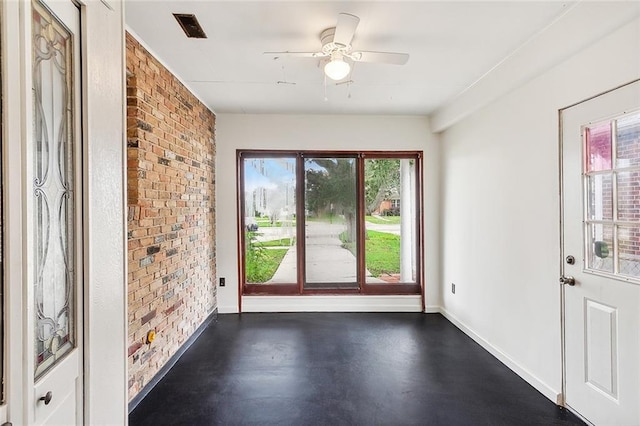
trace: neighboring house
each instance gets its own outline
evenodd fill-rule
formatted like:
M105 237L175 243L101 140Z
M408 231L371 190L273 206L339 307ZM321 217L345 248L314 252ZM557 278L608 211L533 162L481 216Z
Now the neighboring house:
M400 206L400 196L395 191L387 198L380 202L379 206L371 213L374 215L381 215L383 216L388 214L391 215L398 215L394 212L399 212Z

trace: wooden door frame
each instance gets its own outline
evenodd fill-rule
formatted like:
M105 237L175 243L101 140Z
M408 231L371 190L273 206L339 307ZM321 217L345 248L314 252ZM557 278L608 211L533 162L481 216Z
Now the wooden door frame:
M237 198L238 248L238 300L239 312L242 312L242 297L249 295L281 295L302 296L327 295L420 295L422 310L424 312L426 287L424 280L424 217L423 194L423 159L424 155L422 151L368 151L364 150L352 151L310 150L265 150L237 149L236 154ZM365 267L364 252L363 247L359 247L357 261L358 289L304 289L305 247L305 221L296 220L297 234L297 282L288 284L246 284L245 279L245 229L244 202L244 158L282 158L296 159L296 181L297 217L304 217L304 185L299 184L304 181L304 159L308 157L331 158L354 158L356 166L356 209L358 218L364 217L364 159L412 159L416 161L414 181L416 186L413 201L416 207L415 227L417 240L414 244L416 255L416 283L376 285L367 284L361 272ZM364 223L358 220L357 227L358 242L364 243Z

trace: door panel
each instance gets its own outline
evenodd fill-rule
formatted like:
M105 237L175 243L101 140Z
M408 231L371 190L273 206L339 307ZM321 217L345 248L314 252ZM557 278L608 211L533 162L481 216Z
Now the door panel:
M640 425L640 282L635 271L640 265L640 250L636 250L640 241L640 215L634 215L640 208L640 114L640 82L636 82L562 111L562 138L563 254L564 342L565 400L567 405L595 424Z
M82 312L82 221L82 160L80 124L79 10L71 1L39 2L24 5L30 9L31 43L31 104L27 112L31 125L25 133L27 140L26 159L25 164L27 269L29 329L32 333L32 368L34 416L33 424L82 424L82 333L78 314Z
M78 374L77 370L78 360L78 351L75 351L65 359L64 362L58 365L47 373L45 379L37 383L34 388L34 398L37 404L35 414L35 424L40 425L50 424L51 425L65 425L82 424L77 422L76 403L79 397L78 392L81 388L81 378ZM52 397L50 404L45 404L39 399L47 394L47 392L51 392ZM71 381L70 378L76 378Z
M617 398L617 384L618 380L617 365L618 350L617 337L617 313L618 309L610 307L593 300L585 299L585 357L586 383L604 392L613 398Z

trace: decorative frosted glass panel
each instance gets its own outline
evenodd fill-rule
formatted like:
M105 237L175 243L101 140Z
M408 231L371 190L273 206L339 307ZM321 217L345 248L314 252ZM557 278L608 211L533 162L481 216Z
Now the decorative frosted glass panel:
M621 275L640 277L640 227L636 227L618 226L618 268Z
M248 158L243 160L244 187L245 282L251 284L292 284L297 282L296 223L296 158Z
M416 194L415 159L391 159L377 158L365 160L364 178L365 198L365 256L366 280L367 284L415 283L417 270L416 247L417 240L416 225Z
M34 2L32 29L33 27L33 143L32 158L33 178L31 194L33 207L30 226L31 243L33 254L33 283L35 306L35 376L39 376L75 346L75 263L74 248L75 194L72 105L72 39L68 31L44 8Z
M310 158L305 160L305 201L306 215L305 256L306 270L305 289L348 288L358 288L357 279L357 236L356 191L356 158Z
M596 175L588 176L588 197L587 201L588 217L591 220L611 220L613 217L613 199L612 174L600 174Z
M610 123L606 123L588 127L585 129L586 133L586 149L585 168L587 172L606 170L611 169L612 163L612 135Z
M616 147L617 159L616 164L619 168L635 166L640 166L640 112L637 112L617 120L617 149Z
M613 272L613 260L614 256L613 249L613 226L600 224L590 224L588 227L587 243L588 251L588 263L589 269L605 272Z
M622 172L617 172L617 197L618 219L622 221L640 222L640 170L634 170L636 171Z

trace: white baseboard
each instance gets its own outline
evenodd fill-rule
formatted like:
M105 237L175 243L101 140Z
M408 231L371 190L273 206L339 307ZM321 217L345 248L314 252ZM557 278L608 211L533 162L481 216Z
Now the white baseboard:
M242 296L242 312L249 312L421 312L421 297L417 295L402 296L392 295L377 296L343 295L315 295L311 296ZM219 308L219 312L224 313L225 311Z
M441 313L441 307L439 306L426 306L425 309L424 313Z
M481 346L532 386L551 401L556 404L561 400L561 393L555 390L550 387L524 368L502 351L481 337L472 329L468 327L445 309L440 306L439 312L453 324Z
M229 314L238 313L238 308L237 304L235 305L219 305L218 308L218 313L221 314Z

